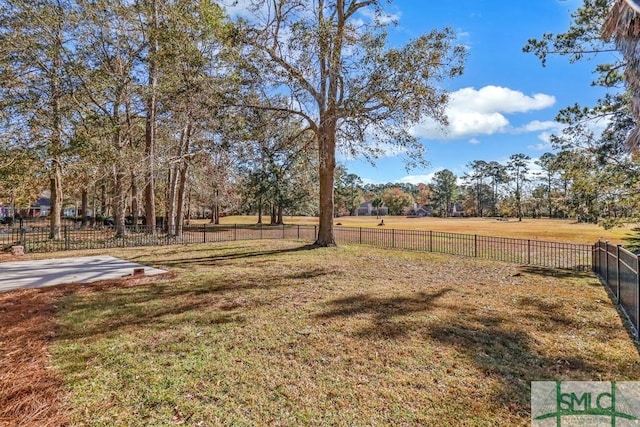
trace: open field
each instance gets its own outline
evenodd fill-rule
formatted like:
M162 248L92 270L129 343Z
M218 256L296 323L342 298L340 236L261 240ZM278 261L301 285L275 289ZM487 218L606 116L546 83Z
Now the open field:
M637 225L630 225L625 227L606 230L596 224L578 223L574 220L544 219L523 219L522 223L513 218L507 221L499 221L494 218L415 218L400 216L384 216L384 223L386 228L442 231L454 233L475 234L497 237L505 237L588 244L592 244L600 238L619 244L625 244L635 233L631 230ZM339 223L349 227L377 227L380 221L374 216L356 216L354 217L339 217L334 220L335 224ZM255 224L258 216L230 216L221 218L221 224ZM285 224L304 224L313 225L319 223L316 217L292 217L286 216ZM207 223L207 220L196 220L191 223ZM265 217L264 221L268 223L269 218Z
M38 409L35 404L9 414L7 378L20 378L21 361L31 361L28 372L40 373L44 379L27 377L51 404L44 413L52 420L65 418L73 425L180 425L199 426L232 425L529 425L529 385L531 380L635 380L640 377L640 356L602 286L591 275L522 267L487 260L349 246L313 250L299 242L273 240L219 244L108 250L108 254L174 271L174 276L157 281L0 293L0 316L13 321L0 332L0 341L14 362L0 379L0 420L15 421ZM24 345L33 351L47 350L53 358L27 359Z

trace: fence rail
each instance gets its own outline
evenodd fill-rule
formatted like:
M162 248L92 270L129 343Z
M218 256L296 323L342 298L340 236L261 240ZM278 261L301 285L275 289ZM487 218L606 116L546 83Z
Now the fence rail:
M610 291L616 302L624 312L634 329L637 336L640 329L640 257L617 245L613 245L606 241L599 240L593 247L593 271L601 280Z
M591 245L496 237L434 231L338 227L335 231L337 243L347 243L362 244L374 246L426 252L434 252L483 258L500 261L554 268L587 271L591 270Z
M345 227L335 227L335 236L337 243L346 243L368 245L377 247L468 256L545 267L589 271L592 267L592 246L588 245L473 235L433 231ZM160 228L148 228L144 226L127 226L125 235L120 236L110 227L84 228L77 226L66 226L58 230L60 238L51 240L49 227L29 227L0 229L0 250L19 244L28 252L43 252L82 249L90 249L202 243L239 240L264 239L295 239L314 241L317 235L317 226L295 225L264 226L260 225L208 225L185 226L180 235L170 235Z

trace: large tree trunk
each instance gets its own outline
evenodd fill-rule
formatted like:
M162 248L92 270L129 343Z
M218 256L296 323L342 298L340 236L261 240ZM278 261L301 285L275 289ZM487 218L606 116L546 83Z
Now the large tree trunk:
M52 129L52 135L50 143L51 164L50 181L50 201L51 205L49 238L59 240L61 237L61 219L63 198L62 179L62 161L61 157L62 147L62 128L61 105L62 92L60 82L60 74L62 66L61 52L62 48L61 28L57 27L55 33L55 47L53 55L51 85ZM59 16L57 18L62 19L60 8L58 8Z
M149 48L149 94L147 100L147 109L145 135L145 152L147 163L147 169L145 191L145 225L152 230L155 230L156 215L155 204L155 170L154 166L155 158L156 118L157 100L156 102L157 73L156 57L158 49L158 6L157 1L153 0L153 15L151 19L150 39Z
M215 191L215 197L214 195L215 200L214 205L212 211L212 222L217 225L220 223L220 218L219 197L219 189L216 188Z
M183 163L180 168L179 172L178 183L177 205L176 214L176 236L182 236L184 221L184 215L186 187L187 164Z
M185 224L190 226L190 221L192 213L191 214L192 197L192 193L191 189L192 187L191 185L187 196L186 215L186 220Z
M258 201L258 219L257 224L262 224L262 201L260 198Z
M177 162L172 169L170 185L168 219L168 233L172 235L180 235L182 227L182 214L184 210L184 191L186 183L187 161L186 156L190 148L190 139L192 128L190 119L187 119L187 123L181 132L180 143L177 153Z
M87 227L87 223L88 201L88 191L85 187L82 191L81 198L81 228L84 228L83 229Z
M132 222L135 229L137 230L139 217L138 194L137 180L133 171L131 173L131 208Z
M270 224L271 225L275 225L277 221L276 210L276 206L273 202L271 205Z
M126 174L122 167L118 164L114 166L114 199L115 209L114 215L115 219L116 237L124 237L126 234L125 215L126 209L126 191L125 180Z
M283 214L283 209L282 205L279 204L277 208L277 224L280 225L284 225Z
M315 246L327 247L336 246L334 235L333 217L334 211L334 176L336 163L335 158L335 146L336 124L336 120L328 120L325 122L321 119L322 124L319 130L319 211L319 226L317 239L315 242Z
M166 230L169 235L175 235L176 229L176 205L177 197L178 175L178 166L174 166L170 168L169 181L168 195L167 200L167 219Z
M62 205L63 200L62 187L62 167L58 161L53 161L53 175L50 181L50 198L51 204L50 221L50 229L49 238L59 240L61 237L61 227Z
M101 199L100 215L103 220L106 213L107 202L106 201L106 186L103 180L101 183L101 189L100 187L101 194L100 201Z

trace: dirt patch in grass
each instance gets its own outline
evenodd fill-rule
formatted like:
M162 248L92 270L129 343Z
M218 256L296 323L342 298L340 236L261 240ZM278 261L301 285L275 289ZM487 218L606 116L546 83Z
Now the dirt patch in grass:
M67 425L69 409L67 405L63 379L51 364L49 350L49 346L56 333L56 315L61 300L72 294L78 295L88 292L100 292L115 288L119 289L146 284L158 277L143 277L98 282L88 285L64 285L50 288L22 290L0 293L0 350L0 426L34 426L42 427ZM2 260L4 261L25 259L16 256Z
M174 270L175 279L128 288L115 287L66 295L58 301L58 329L50 347L57 372L62 376L68 395L65 408L73 425L278 425L529 425L530 382L534 380L635 380L640 377L640 357L601 285L591 275L564 273L468 258L347 246L311 250L301 243L286 241L262 241L118 251L118 256Z

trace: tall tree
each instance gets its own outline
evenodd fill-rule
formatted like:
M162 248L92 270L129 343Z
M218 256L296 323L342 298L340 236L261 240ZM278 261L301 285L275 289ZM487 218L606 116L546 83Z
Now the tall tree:
M361 178L355 174L348 173L345 167L339 164L336 169L335 191L336 203L337 209L344 208L350 215L354 216L358 208L363 199L362 184Z
M381 195L385 205L389 208L389 213L392 215L399 215L403 214L404 210L412 205L415 201L412 195L408 193L397 187L391 187L384 191L385 192Z
M423 183L419 183L417 186L417 192L415 196L416 202L420 206L428 205L431 201L432 197L432 192L429 186Z
M624 77L628 86L631 96L630 103L630 109L636 123L635 127L629 134L627 140L627 144L630 150L637 151L640 147L640 128L637 123L640 123L640 55L637 54L640 49L640 15L638 11L630 6L628 2L623 1L619 1L610 9L606 17L603 27L603 34L606 39L613 39L617 48L622 52L625 61L624 70Z
M22 118L11 123L23 129L23 147L38 148L48 172L51 203L50 224L50 238L59 239L61 235L61 220L63 197L63 165L68 144L68 137L64 132L71 115L70 98L72 87L67 72L73 61L73 39L70 35L73 27L73 2L66 0L45 0L37 2L18 0L0 3L0 55L6 60L1 68L3 104ZM32 138L31 143L24 141Z
M552 199L553 189L553 185L557 171L557 156L552 153L546 152L538 158L535 162L541 169L545 185L545 190L544 194L546 195L547 213L550 219L553 215L553 203Z
M375 149L368 149L364 141L372 136L381 141L404 145L410 149L410 158L420 159L423 148L407 130L411 124L429 116L439 123L446 123L445 108L447 93L436 83L461 74L465 50L462 46L453 46L454 36L452 30L433 31L397 48L387 48L383 19L366 20L365 11L372 10L378 14L382 13L381 0L346 0L301 2L297 0L263 0L256 3L266 11L261 22L257 19L241 25L248 57L252 58L252 66L270 87L265 90L281 91L287 88L290 102L287 106L249 105L254 108L277 108L304 119L317 140L319 160L319 197L320 213L319 230L316 246L335 246L333 226L335 153L338 140L345 142L352 151L375 155Z
M588 157L595 153L598 166L607 169L620 169L618 173L628 173L628 181L633 181L635 176L633 160L628 154L637 151L640 132L636 126L639 117L637 89L638 77L638 59L637 55L638 37L638 15L621 0L584 0L575 11L567 31L559 34L544 33L540 39L530 39L523 49L538 56L544 66L548 55L559 54L568 57L571 62L597 59L594 84L606 88L606 94L593 106L584 107L577 104L562 109L555 120L568 125L558 137L552 138L553 146L576 155L578 150ZM606 123L605 132L594 132L592 123ZM625 200L628 205L636 203L638 191ZM623 55L612 55L618 49L622 50ZM625 76L630 86L624 88Z
M475 160L466 165L470 169L463 177L468 184L474 189L474 196L476 204L476 215L483 217L485 202L483 195L484 195L485 183L484 181L488 174L488 162L481 160Z
M487 163L485 168L487 177L490 179L492 191L491 206L492 211L492 215L496 216L498 213L497 209L499 190L500 185L508 182L508 178L505 166L496 161L492 161Z
M376 195L371 201L372 207L375 208L376 214L376 218L380 218L380 208L384 206L384 202L383 198L379 195Z
M445 169L435 173L434 177L432 181L433 196L435 204L439 211L441 217L448 217L453 202L458 191L457 178L450 170Z
M157 124L157 99L158 79L159 73L158 69L159 41L160 34L159 21L159 0L153 0L144 3L150 3L150 10L147 11L147 42L148 46L147 65L148 84L146 98L145 137L145 147L146 179L144 190L145 224L150 231L155 230L156 220L155 191L155 160Z
M522 211L522 193L523 185L528 179L527 173L529 169L528 162L531 158L523 153L519 153L510 156L507 166L511 179L515 186L514 196L516 211L516 215L519 221L522 221L523 214Z

